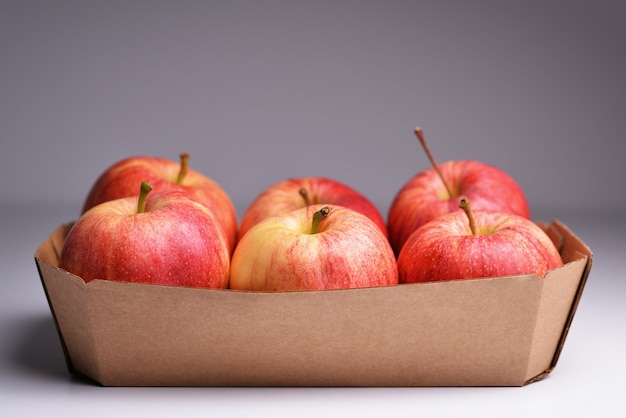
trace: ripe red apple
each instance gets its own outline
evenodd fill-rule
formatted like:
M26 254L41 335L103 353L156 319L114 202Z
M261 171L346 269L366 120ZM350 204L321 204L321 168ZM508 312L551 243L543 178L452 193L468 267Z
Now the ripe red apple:
M463 198L458 205L464 209L443 215L427 223L414 232L408 239L400 252L398 259L399 279L400 283L407 283L517 275L522 274L535 274L543 278L549 270L562 266L562 259L554 244L543 230L530 220L515 214L482 210L470 211L469 200Z
M385 236L387 236L387 230L384 219L374 204L361 193L347 185L338 181L323 177L309 177L285 179L270 186L266 189L253 201L244 214L239 230L240 236L244 235L251 227L263 219L310 205L321 204L327 204L335 206L343 206L357 211L368 217L378 226Z
M473 207L478 210L491 210L512 213L530 219L530 209L523 190L510 175L498 168L475 160L465 160L449 161L439 165L435 161L424 139L421 129L416 127L415 132L433 166L417 174L412 178L399 190L391 204L388 215L387 224L390 242L397 255L411 233L427 222L443 214L458 210L457 203L459 198L465 197L472 201Z
M148 194L151 189L150 184L143 182L139 197L122 198L105 202L91 208L78 219L66 237L59 257L59 267L79 276L86 282L96 279L196 287L225 288L228 283L230 260L228 245L224 232L209 208L192 195L181 191L155 192Z
M82 214L94 206L104 202L124 197L136 197L139 193L137 185L144 181L150 183L153 187L155 192L166 191L183 191L194 195L214 212L216 218L225 231L231 253L236 244L237 236L237 217L235 208L230 198L220 185L206 176L190 168L188 162L190 156L186 153L180 153L181 162L172 161L164 158L144 156L129 157L119 161L104 171L92 186L83 205Z
M311 205L262 220L241 237L231 261L230 289L269 291L338 289L347 288L385 286L397 284L397 262L388 241L376 224L363 214L342 206L320 205Z

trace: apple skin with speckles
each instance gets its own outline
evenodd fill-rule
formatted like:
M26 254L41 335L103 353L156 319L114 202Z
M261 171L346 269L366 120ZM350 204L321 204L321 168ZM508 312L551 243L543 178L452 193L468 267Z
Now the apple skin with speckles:
M340 289L397 285L398 281L397 263L389 242L376 224L368 217L354 210L340 206L318 204L308 206L264 219L253 226L240 240L234 252L231 262L230 289L240 290L273 291ZM323 209L327 209L325 215L319 216ZM319 223L314 227L316 216Z
M139 195L139 189L137 185L145 180L154 187L154 192L167 191L182 191L192 194L211 209L224 230L228 240L231 254L237 240L237 214L233 203L226 191L216 182L204 174L188 167L189 155L181 152L180 161L175 161L164 158L152 156L131 156L118 161L103 171L94 183L86 196L81 213L85 212L95 205L111 200Z
M391 245L397 255L412 232L429 221L441 215L458 210L457 205L459 198L465 197L472 201L472 206L477 210L491 210L512 213L530 219L530 209L522 188L509 174L498 168L476 160L456 160L439 164L438 168L452 191L452 196L447 190L439 175L433 167L420 172L408 181L397 193L390 206L387 223Z
M206 288L226 288L228 284L230 261L228 242L223 230L211 211L200 200L189 194L181 191L158 192L154 191L145 197L145 211L138 212L139 197L120 198L96 205L83 214L72 227L65 240L60 253L59 267L82 278L86 283L96 279L124 282L132 282Z
M479 210L473 211L476 233L472 232L466 214L457 207L456 211L441 216L423 225L409 236L398 257L399 283L406 283L466 279L531 274L544 277L547 272L563 265L562 259L555 245L544 231L532 221L518 215L503 212Z

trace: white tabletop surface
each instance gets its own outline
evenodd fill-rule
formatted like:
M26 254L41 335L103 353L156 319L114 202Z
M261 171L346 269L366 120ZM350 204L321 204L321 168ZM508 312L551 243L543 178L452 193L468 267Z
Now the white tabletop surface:
M622 397L626 388L626 363L624 357L626 305L623 300L626 288L622 274L626 228L617 216L597 215L559 217L594 250L595 259L589 280L557 367L547 379L522 388L108 388L87 383L71 377L67 371L59 341L33 260L33 253L40 242L59 224L72 218L72 208L52 207L4 207L0 218L2 235L0 256L2 268L0 299L0 416L200 416L383 416L472 416L523 417L534 416L603 417L624 416L626 407Z

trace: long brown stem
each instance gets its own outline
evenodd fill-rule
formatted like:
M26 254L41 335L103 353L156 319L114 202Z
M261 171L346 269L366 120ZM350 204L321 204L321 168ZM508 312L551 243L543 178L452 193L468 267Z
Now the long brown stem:
M415 133L421 144L432 166L439 176L450 197L454 197L454 196L450 188L438 166L438 165L433 156L426 142L421 128L417 127L415 129Z
M469 226L472 233L472 235L477 235L477 231L476 227L475 220L471 211L471 205L469 199L465 198L461 198L459 202L458 206L464 211L467 217L469 222Z

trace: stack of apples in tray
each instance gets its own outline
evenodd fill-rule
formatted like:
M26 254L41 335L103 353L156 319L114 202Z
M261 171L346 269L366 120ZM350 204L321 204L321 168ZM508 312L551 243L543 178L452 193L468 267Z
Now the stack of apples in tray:
M79 276L86 282L96 279L206 288L263 291L319 290L387 286L408 283L531 274L543 277L550 270L562 265L561 257L547 234L531 220L528 204L520 186L504 171L477 161L452 161L436 164L420 128L414 130L432 166L417 174L401 187L391 203L387 222L372 202L357 190L336 180L323 177L289 178L269 186L254 199L243 215L239 226L233 202L221 186L205 175L190 168L188 155L183 152L179 161L143 156L129 157L114 164L104 171L87 194L81 215L69 231L59 255L59 267Z

